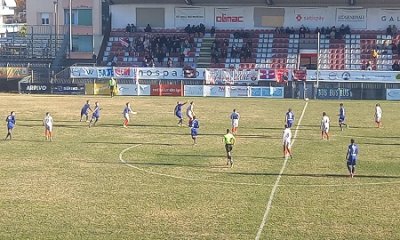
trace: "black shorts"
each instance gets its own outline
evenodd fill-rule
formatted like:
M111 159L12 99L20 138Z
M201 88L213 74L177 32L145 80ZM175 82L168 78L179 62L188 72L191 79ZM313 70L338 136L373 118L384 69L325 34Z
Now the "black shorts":
M110 86L110 91L113 92L114 90L114 86Z
M233 145L231 144L227 144L226 143L225 148L227 152L231 152L233 148Z

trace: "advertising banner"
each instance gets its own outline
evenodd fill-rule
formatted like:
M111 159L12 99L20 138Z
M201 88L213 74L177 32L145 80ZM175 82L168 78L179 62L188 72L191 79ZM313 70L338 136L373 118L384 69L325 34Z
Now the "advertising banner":
M201 23L205 24L205 10L204 8L192 7L176 7L175 10L175 27L179 28L186 27L188 24L193 25L198 25Z
M139 79L159 79L176 80L185 79L185 77L184 72L182 68L138 68L137 74ZM194 77L190 77L190 79L204 80L205 79L204 72L205 69L199 68L197 69L196 70L196 76Z
M319 81L346 81L350 82L354 81L383 82L400 82L400 73L391 71L370 71L364 70L360 71L332 70L319 70ZM317 79L317 70L307 70L308 79L313 80Z
M204 90L203 85L185 85L184 88L184 96L203 96L204 94Z
M15 79L22 78L28 75L28 68L22 67L0 67L0 78L9 79Z
M98 78L108 78L108 79L114 76L113 69L113 67L97 67L97 72Z
M225 97L225 86L217 86L207 85L205 86L204 87L204 96L221 97Z
M289 71L286 69L276 69L275 74L276 78L276 82L280 83L284 83L288 81L289 79Z
M214 26L217 28L223 29L230 28L237 28L239 29L245 27L247 17L243 9L244 8L215 8L214 22Z
M400 89L386 89L386 100L400 100Z
M53 85L52 90L53 93L56 94L75 95L81 95L85 94L85 86L81 85L73 84L55 84L57 85Z
M229 88L228 86L227 97L249 97L250 95L250 87L244 86L230 86Z
M351 99L352 97L352 90L349 88L318 88L317 91L317 99Z
M285 21L284 25L290 27L298 28L304 25L305 27L314 28L324 26L331 26L335 25L335 15L336 13L334 8L302 8L287 8L285 11Z
M151 96L182 96L183 92L182 91L182 85L178 84L155 84L151 85Z
M71 68L70 66L70 77L73 78L96 78L98 77L97 72L97 68L95 67L76 67L72 66Z
M23 93L43 94L50 94L51 92L51 85L49 84L31 83L33 84L27 83L20 83L20 92Z
M275 70L271 69L260 69L259 72L258 79L261 80L267 80L272 81L276 79Z
M117 78L135 78L136 76L135 72L135 68L127 67L114 67L113 69L114 77Z
M206 84L221 84L230 83L228 84L237 83L248 83L250 84L257 81L258 79L258 70L252 69L206 69L205 76Z
M282 87L251 87L251 97L270 98L284 98L284 88Z
M118 84L118 95L123 96L134 96L138 95L137 90L137 85L135 84Z
M367 21L368 27L369 29L384 30L390 25L394 25L399 26L400 24L400 9L387 9L371 8L369 9L368 10L368 17Z
M367 25L367 9L353 8L337 8L336 11L336 26L341 26L342 24L346 26L348 25L351 29L366 29Z
M107 83L96 83L92 84L93 86L93 94L96 95L110 95L110 89Z

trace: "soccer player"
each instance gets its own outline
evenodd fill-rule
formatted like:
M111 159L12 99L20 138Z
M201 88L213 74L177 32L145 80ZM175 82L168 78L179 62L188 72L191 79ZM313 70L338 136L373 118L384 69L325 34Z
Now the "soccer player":
M89 123L89 129L92 125L92 121L93 122L93 126L95 126L98 121L100 117L100 110L101 110L100 106L98 102L95 102L95 107L93 111L92 117Z
M292 158L291 145L291 141L292 135L290 127L286 124L285 127L283 134L283 154L285 159L288 155Z
M342 102L341 104L340 102L339 112L338 117L339 115L339 125L341 129L341 131L343 131L343 127L346 126L347 128L347 124L345 122L345 109Z
M5 138L6 141L9 137L9 139L12 140L12 133L14 126L15 128L16 122L15 113L13 110L8 117L7 115L5 122L6 120L7 126L7 134Z
M81 115L80 122L82 122L84 115L86 119L86 122L88 122L88 115L89 111L93 111L92 110L90 106L90 100L87 100L85 104L83 106L81 110Z
M189 119L188 122L189 127L192 127L192 122L194 119L195 114L194 111L194 105L193 101L191 102L190 103L188 107L187 106L186 114Z
M197 139L199 126L199 122L195 116L193 116L193 119L191 129L191 136L193 140L193 145L196 145L197 143Z
M230 117L232 126L232 134L237 134L238 124L239 124L240 114L235 110L237 109L233 109L233 111Z
M293 113L291 108L289 108L288 111L285 116L285 120L286 124L288 127L289 128L291 128L294 122L295 118L294 113Z
M109 81L110 94L111 98L114 96L115 90L117 83L115 79L113 78L112 77Z
M45 128L45 134L46 140L52 141L53 122L53 119L49 112L47 112L43 121L43 125Z
M377 128L381 128L381 123L382 125L381 121L382 117L382 110L379 103L377 103L375 107L375 112L374 117L375 115L375 121L377 125Z
M358 153L359 152L358 147L355 143L354 139L351 139L350 144L348 147L346 157L347 163L347 167L351 178L353 178L355 174L355 169Z
M123 127L127 128L128 125L130 120L130 113L132 113L132 111L129 101L128 103L127 101L126 106L123 111L124 120L123 125Z
M323 140L324 138L324 134L326 137L328 141L329 139L329 134L330 120L326 113L324 112L322 113L321 128L321 136Z
M230 131L231 130L227 129L223 139L224 144L225 142L225 146L227 157L227 164L228 166L233 167L233 163L232 153L233 147L236 141L235 137L234 136Z
M182 102L177 102L177 106L176 104L174 111L175 116L179 119L178 124L180 126L182 126L183 123L182 108L187 102L181 103Z

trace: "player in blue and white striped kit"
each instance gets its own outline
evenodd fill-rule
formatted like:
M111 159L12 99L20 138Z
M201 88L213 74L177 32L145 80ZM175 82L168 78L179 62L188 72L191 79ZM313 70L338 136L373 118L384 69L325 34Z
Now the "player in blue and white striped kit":
M289 108L288 111L285 116L285 121L288 128L291 128L294 122L295 118L294 113L293 113L291 108Z
M199 126L199 122L196 117L197 116L193 116L192 124L191 129L191 136L193 140L193 145L196 145L197 143L197 139Z
M8 138L12 139L12 131L15 126L16 122L15 113L13 110L8 117L7 115L5 122L6 120L7 126L7 134L5 140L9 139Z
M350 143L351 143L348 147L346 157L347 163L347 167L351 178L353 178L355 174L355 168L358 155L359 151L358 147L355 143L354 139L351 139Z
M340 102L339 112L338 117L339 115L339 125L341 129L341 131L343 131L343 127L346 126L347 128L347 124L345 122L345 109L342 102L341 104Z

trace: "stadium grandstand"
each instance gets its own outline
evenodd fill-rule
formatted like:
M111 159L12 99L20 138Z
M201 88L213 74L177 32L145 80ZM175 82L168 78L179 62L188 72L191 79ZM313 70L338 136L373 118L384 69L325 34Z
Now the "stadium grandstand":
M68 67L72 65L83 64L94 66L150 68L235 69L262 69L290 71L294 70L339 71L398 71L400 58L400 36L397 29L400 22L400 6L397 0L372 1L368 0L344 0L324 1L304 0L300 1L284 0L219 1L181 0L156 1L150 0L145 3L134 0L86 1L67 0L47 1L32 0L27 2L27 24L19 27L18 31L1 38L1 66L29 66L36 80L44 82L70 78Z

